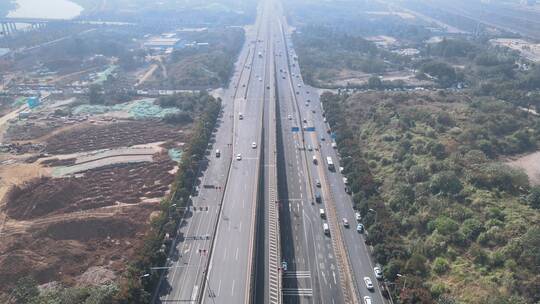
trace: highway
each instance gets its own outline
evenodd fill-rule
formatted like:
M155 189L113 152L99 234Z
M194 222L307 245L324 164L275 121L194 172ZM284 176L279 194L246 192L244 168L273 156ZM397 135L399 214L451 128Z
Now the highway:
M206 161L201 167L200 181L190 207L178 228L179 233L165 267L155 269L162 274L160 286L154 298L155 303L180 302L205 303L361 303L364 296L370 296L374 303L384 303L373 272L373 265L362 234L356 233L354 213L350 196L345 193L341 173L328 170L325 164L326 156L331 156L339 169L338 152L332 147L316 89L310 88L303 83L290 37L290 32L279 1L262 0L258 8L255 24L246 31L246 41L237 61L235 73L223 96L223 111L214 134ZM374 291L369 291L362 280L368 275L376 285ZM281 284L281 301L274 298L276 276ZM272 209L275 205L279 219L279 227L272 227ZM351 225L350 230L341 225L342 218L347 218ZM325 235L323 223L329 226L329 235ZM282 250L273 256L269 248ZM271 231L277 231L278 238L271 238ZM321 202L316 202L315 195L322 195ZM221 155L216 158L215 149L221 150ZM286 270L281 267L281 262L286 262Z
M207 287L204 291L202 303L252 303L255 263L255 224L259 187L263 116L263 105L268 102L270 89L272 84L271 65L272 65L270 7L271 1L263 1L258 9L258 16L255 26L256 32L255 39L247 37L254 42L252 63L249 67L249 76L246 82L241 82L242 87L246 86L247 90L244 100L240 99L235 109L235 121L233 149L235 154L240 154L242 159L233 161L225 192L224 200L208 270ZM255 149L251 143L256 143Z
M305 85L302 79L300 70L290 38L288 38L290 73L294 74L293 85L297 93L297 101L301 114L307 121L304 125L315 128L313 132L306 132L306 144L314 149L306 152L311 157L315 156L320 164L309 166L311 179L318 179L322 184L320 188L314 190L322 194L322 200L326 205L331 204L335 209L337 219L348 257L348 264L351 269L353 282L356 287L357 297L360 301L366 296L372 297L372 303L383 303L387 302L382 296L378 282L375 277L369 249L366 245L364 235L356 231L356 221L351 196L346 193L343 177L339 172L339 157L336 149L332 148L332 140L326 130L330 129L323 116L323 109L319 99L318 90ZM327 155L331 157L336 167L335 171L328 170L325 162ZM363 277L370 277L374 285L374 291L367 290ZM341 224L344 217L350 224L350 228L346 228Z
M247 272L248 266L246 262L253 246L244 242L251 238L256 189L257 163L259 148L252 149L252 142L260 143L260 128L245 127L252 124L256 125L261 120L263 83L261 81L265 65L264 60L258 57L258 53L262 48L262 44L257 42L259 36L264 30L261 26L261 10L254 26L246 32L246 41L239 56L231 83L223 97L223 111L212 139L212 146L206 159L206 164L202 167L198 192L193 196L192 205L185 215L178 228L179 234L169 255L166 272L161 271L162 275L158 289L154 296L155 303L179 302L202 302L206 299L221 303L239 303L246 297ZM216 158L215 149L220 149L221 156ZM242 160L236 160L236 154L241 154ZM229 280L234 273L238 279ZM209 268L208 277L204 276ZM239 120L242 112L243 119ZM230 269L220 269L226 267Z
M275 43L275 48L278 98L279 102L279 123L280 127L278 160L280 212L280 222L282 246L282 258L287 264L287 271L283 272L283 303L340 303L344 302L339 280L339 273L331 238L324 235L323 224L327 221L321 217L318 209L325 208L323 204L315 203L315 182L309 169L311 162L304 150L303 136L301 132L292 132L293 127L302 127L303 114L297 105L294 86L293 73L288 64L288 56L283 26L284 18L280 15L273 20L279 20L279 43Z

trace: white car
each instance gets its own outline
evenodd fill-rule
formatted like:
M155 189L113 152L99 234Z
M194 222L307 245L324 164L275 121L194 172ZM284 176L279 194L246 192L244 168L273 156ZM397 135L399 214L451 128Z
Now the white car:
M292 120L292 115L289 115L287 116L288 120Z
M242 155L241 154L237 154L236 156L236 160L240 161L242 159Z
M256 149L257 147L257 146L256 142L253 142L251 146L253 148L251 149Z
M373 290L374 288L372 281L369 277L365 277L363 278L367 289L369 290Z
M361 215L358 211L357 213L356 211L355 216L357 222L361 222Z
M364 304L372 304L372 299L370 298L372 297L366 296L362 299L364 300Z
M380 280L381 279L383 278L383 273L380 266L379 267L378 265L374 267L374 271L376 279Z

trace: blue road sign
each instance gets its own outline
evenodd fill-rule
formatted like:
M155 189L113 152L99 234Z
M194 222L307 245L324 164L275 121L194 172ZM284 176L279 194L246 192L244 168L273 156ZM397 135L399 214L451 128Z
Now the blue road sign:
M315 131L315 127L306 127L304 130L308 132L314 132Z
M293 132L299 132L300 130L300 128L298 127L292 127L291 130Z

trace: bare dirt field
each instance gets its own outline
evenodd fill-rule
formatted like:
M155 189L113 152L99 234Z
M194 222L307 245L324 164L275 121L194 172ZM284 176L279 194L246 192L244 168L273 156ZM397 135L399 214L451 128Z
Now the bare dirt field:
M77 279L91 267L98 265L114 273L122 272L124 266L129 259L136 254L135 250L141 246L142 238L148 224L148 214L156 207L149 205L135 205L118 212L97 216L90 214L85 216L82 214L77 218L27 225L25 230L12 233L3 234L0 246L0 267L2 274L0 281L1 290L6 291L13 287L17 280L26 275L32 275L38 282L43 283L54 281L60 281L69 285L77 283Z
M333 79L329 83L333 85L344 86L348 84L355 85L365 85L368 81L372 74L349 70L342 70L340 71L335 71L332 76ZM405 82L405 84L412 86L417 86L432 85L432 82L416 79L414 73L406 71L393 71L385 73L381 76L381 80L386 81L390 81L401 80Z
M5 210L10 219L26 220L49 215L62 214L78 211L87 210L123 203L127 204L140 202L142 198L164 197L174 177L167 172L174 168L175 162L171 160L165 155L161 155L152 163L136 163L119 165L90 170L79 177L61 178L42 177L28 181L22 185L13 186L5 197L6 203Z
M159 203L169 192L178 164L168 155L168 149L179 149L190 137L190 126L177 126L164 123L159 118L135 119L107 119L91 114L62 117L53 114L54 108L68 107L67 102L51 102L31 111L30 118L18 119L19 111L26 108L22 107L0 118L0 136L3 140L0 152L0 267L0 293L8 292L21 277L31 275L41 284L58 282L68 285L102 284L108 281L116 281L141 246L152 216L158 209Z
M164 123L155 121L132 121L130 122L121 122L109 125L103 125L66 131L57 134L48 139L46 151L53 154L64 154L78 152L137 145L151 142L171 140L181 142L186 139L186 135L182 130L174 128Z
M516 50L521 53L521 55L530 60L534 62L540 62L540 44L535 43L522 39L501 38L497 39L493 39L489 41L495 45L504 46Z
M523 156L507 163L513 167L523 169L526 174L528 175L530 183L534 185L540 185L540 151Z

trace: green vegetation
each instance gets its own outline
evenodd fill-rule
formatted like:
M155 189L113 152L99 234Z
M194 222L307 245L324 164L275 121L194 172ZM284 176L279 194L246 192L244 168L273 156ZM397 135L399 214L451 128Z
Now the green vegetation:
M296 32L293 37L299 57L299 62L302 68L302 74L306 82L318 86L325 86L328 81L339 73L344 70L353 71L359 71L365 73L381 73L397 66L389 61L395 62L405 60L398 55L378 48L372 42L368 41L361 37L347 34L338 31L334 28L319 26L305 26L300 32Z
M155 288L160 276L160 272L154 272L149 268L164 265L173 240L176 236L177 227L182 217L184 207L189 206L190 198L200 163L203 159L211 134L221 110L221 100L208 97L204 93L199 96L197 107L203 110L197 114L197 120L192 136L183 151L175 181L172 187L171 195L163 200L160 205L161 213L151 221L151 228L146 237L144 247L140 250L139 254L130 265L125 276L125 280L120 287L120 291L116 297L114 303L125 304L149 303L151 295ZM178 97L160 101L166 103L172 100L181 107L186 107L192 100ZM147 277L143 277L144 274L151 274Z
M194 33L183 38L189 41L206 42L210 44L208 46L192 47L187 47L173 52L166 62L168 77L164 79L158 79L154 81L149 81L145 86L152 87L158 86L158 87L174 89L184 88L193 89L204 89L223 86L227 84L233 72L234 67L234 63L243 44L244 40L244 31L239 28L229 28L225 29L216 29L201 33Z
M178 94L171 96L160 97L155 101L158 105L164 108L171 108L178 109L180 112L168 114L164 117L164 121L170 123L179 124L192 123L197 116L197 114L203 112L208 104L214 101L214 98L205 91L202 91L198 94L186 93L182 94Z
M112 303L114 296L118 291L118 290L115 284L93 287L74 287L68 288L61 286L52 287L40 293L38 286L36 281L29 277L23 277L17 282L17 286L10 295L10 297L4 300L8 303L41 304L45 303L66 304L72 304L76 303L87 304L105 304Z
M464 93L389 93L376 92L351 95L323 94L322 99L327 119L337 135L337 141L345 172L351 185L355 207L362 214L369 233L367 241L374 246L375 259L383 265L386 278L393 281L392 290L402 303L535 303L539 300L540 235L539 187L530 187L526 174L500 162L501 157L535 150L540 136L540 119L519 109L514 105L491 98L472 97Z

